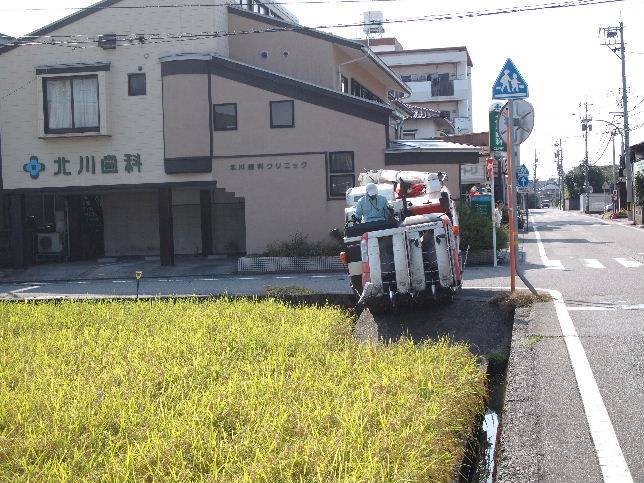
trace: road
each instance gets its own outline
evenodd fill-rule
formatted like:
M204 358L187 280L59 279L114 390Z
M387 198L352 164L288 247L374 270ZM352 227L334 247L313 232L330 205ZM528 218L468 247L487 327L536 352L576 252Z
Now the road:
M218 295L222 294L239 295L251 295L262 294L267 287L286 286L305 287L320 293L351 293L345 274L312 273L306 274L263 275L224 275L216 277L202 277L144 278L140 281L139 294L145 296L176 295ZM73 298L104 298L137 295L137 284L135 278L129 279L93 280L17 283L0 284L0 298L9 299Z
M560 377L545 382L548 386L544 392L550 395L550 417L557 421L547 438L547 444L559 449L544 462L544 474L559 475L562 481L602 481L599 460L603 463L619 460L620 450L634 481L644 481L644 412L644 253L644 230L604 221L581 214L551 210L536 210L533 214L533 231L523 237L526 256L525 273L535 286L554 289L561 292L592 373L577 372L576 381L568 367L571 361L564 355L566 345L556 338L561 332L551 332L553 339L544 342L551 350L551 364L561 366ZM611 435L589 431L589 426L600 420L602 402L610 420L604 428L613 426L616 444L603 446ZM594 399L587 393L593 377L599 392ZM587 401L579 397L586 391ZM622 476L614 481L629 481Z

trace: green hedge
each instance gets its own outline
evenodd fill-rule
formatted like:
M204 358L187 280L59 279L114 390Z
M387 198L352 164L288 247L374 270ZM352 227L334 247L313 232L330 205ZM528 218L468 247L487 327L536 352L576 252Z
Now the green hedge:
M493 223L491 217L485 216L473 209L467 201L461 201L457 207L459 221L461 240L461 247L465 249L469 245L470 250L474 251L479 250L492 249L492 227ZM503 225L496 229L497 241L497 249L507 248L509 245L509 234L507 225Z

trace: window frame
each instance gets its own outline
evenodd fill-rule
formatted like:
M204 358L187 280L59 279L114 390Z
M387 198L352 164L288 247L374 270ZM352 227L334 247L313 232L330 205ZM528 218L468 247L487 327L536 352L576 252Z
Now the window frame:
M147 95L147 80L146 73L142 72L138 72L136 73L132 73L128 74L128 96L134 97ZM132 88L131 79L137 77L143 77L143 93L134 93Z
M218 103L212 105L213 125L213 130L218 132L233 131L238 130L238 114L237 103ZM216 107L220 106L234 106L235 126L233 127L222 127L218 128L216 125Z
M294 128L295 126L295 119L294 100L280 100L278 101L269 101L269 113L270 127L271 129ZM273 119L273 104L284 104L289 102L291 106L291 125L278 125L274 124Z
M43 110L43 126L45 135L88 133L101 133L101 93L99 76L95 74L80 74L78 75L60 76L42 77L42 84ZM78 128L74 127L75 122L74 109L73 79L96 79L97 111L98 126L82 127ZM68 80L71 84L71 94L70 98L71 116L72 128L49 128L49 115L47 93L47 81L59 81L61 80Z
M346 196L346 192L339 194L332 193L332 179L335 177L344 177L351 176L352 182L352 186L355 186L356 179L355 168L355 151L340 151L328 152L326 155L326 170L327 192L327 199L332 200L344 199ZM351 157L352 170L344 170L332 171L332 157L335 155L345 155L350 153Z
M348 77L341 75L341 83L340 88L342 93L349 94L350 92L350 86Z

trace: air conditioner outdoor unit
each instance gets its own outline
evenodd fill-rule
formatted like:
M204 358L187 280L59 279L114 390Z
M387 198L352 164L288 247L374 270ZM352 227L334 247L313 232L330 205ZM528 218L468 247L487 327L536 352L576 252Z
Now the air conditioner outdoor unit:
M52 233L39 233L36 235L37 239L37 253L45 255L46 254L59 254L62 250L62 245L60 233L54 232Z

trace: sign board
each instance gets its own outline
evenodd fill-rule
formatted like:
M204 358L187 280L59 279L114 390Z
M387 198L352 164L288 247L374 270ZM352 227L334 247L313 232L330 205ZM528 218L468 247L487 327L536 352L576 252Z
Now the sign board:
M528 85L510 58L508 58L500 72L493 86L492 99L522 99L528 97Z
M517 187L517 193L520 194L530 194L534 193L534 186L527 186L525 187Z
M602 189L606 191L610 189L610 186L608 182L606 181L605 181L602 186Z
M485 161L481 161L476 164L461 164L460 168L461 176L461 184L471 184L484 183L486 180L486 165Z
M506 152L506 146L504 141L499 132L499 114L503 108L503 104L497 102L491 105L489 112L489 144L491 152Z
M522 164L517 170L517 184L519 188L525 188L529 186L529 172L528 168L524 165Z
M470 197L471 206L473 210L490 218L491 214L491 202L492 198L491 194L481 194Z

